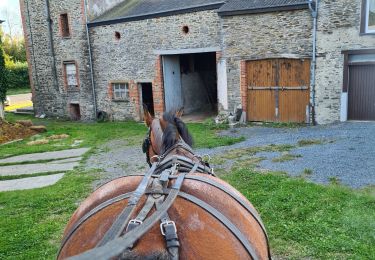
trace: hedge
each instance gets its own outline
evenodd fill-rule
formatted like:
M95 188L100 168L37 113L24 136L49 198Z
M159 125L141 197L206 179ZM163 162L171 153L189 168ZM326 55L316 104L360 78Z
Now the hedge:
M30 87L29 77L28 70L28 65L25 61L25 63L16 62L18 63L11 63L6 64L6 68L8 72L8 89L13 89L26 88Z

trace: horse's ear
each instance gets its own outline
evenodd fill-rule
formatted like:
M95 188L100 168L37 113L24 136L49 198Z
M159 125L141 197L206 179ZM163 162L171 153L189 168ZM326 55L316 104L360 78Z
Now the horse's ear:
M160 125L163 132L164 132L167 127L168 123L166 120L165 121L163 116L159 121L160 121Z
M175 116L179 118L182 117L184 111L184 107L182 107L178 110L177 111L175 114Z
M147 127L150 127L151 123L152 125L153 118L150 113L148 109L146 104L143 104L144 120Z

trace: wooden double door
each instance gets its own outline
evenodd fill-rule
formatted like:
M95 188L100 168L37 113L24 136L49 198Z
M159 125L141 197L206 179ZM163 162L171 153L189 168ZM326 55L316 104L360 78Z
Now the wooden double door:
M247 117L248 121L285 122L306 122L309 110L310 88L310 59L287 59L281 58L279 59L271 59L248 61L247 66L248 91L247 96Z

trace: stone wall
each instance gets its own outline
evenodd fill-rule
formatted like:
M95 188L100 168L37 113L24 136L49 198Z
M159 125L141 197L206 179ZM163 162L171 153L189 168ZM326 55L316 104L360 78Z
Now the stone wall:
M134 118L139 119L139 109L137 97L131 95L129 102L113 102L108 92L111 81L122 82L128 82L136 85L137 82L153 82L153 88L155 111L159 114L164 109L162 78L162 71L160 65L160 55L156 54L161 50L168 50L217 47L220 46L219 17L215 11L202 11L200 12L183 14L176 16L171 16L96 27L90 28L90 37L92 40L92 48L94 59L93 63L95 72L94 76L96 84L98 105L98 109L106 111L116 120L121 120ZM183 26L189 26L189 33L185 34L182 30ZM119 32L121 36L119 40L115 38L115 32Z
M310 57L312 52L312 17L308 10L298 10L296 11L289 11L254 14L235 16L223 17L221 24L223 39L223 49L222 58L226 59L227 64L228 86L228 96L229 110L233 111L234 106L242 105L246 107L246 93L241 93L240 81L241 77L241 61L271 58L301 58ZM242 92L246 91L245 87Z
M317 123L322 124L338 121L340 116L340 100L343 84L343 77L344 55L340 52L343 50L354 50L366 48L375 48L375 35L360 35L361 0L322 0L320 4L318 22L317 47L317 52L318 56L317 60L316 83L316 117Z
M52 32L52 43L55 56L55 61L53 58L49 30L47 20L45 1L35 0L21 0L21 7L22 17L24 21L24 29L30 66L32 69L32 76L33 88L35 88L34 105L37 114L45 113L49 116L62 117L70 117L70 103L80 104L82 120L86 120L94 118L89 66L89 59L85 29L84 4L84 0L69 0L63 1L53 0L49 0ZM64 80L63 61L75 61L78 67L79 89L72 91L68 90L65 86ZM68 13L71 35L68 39L61 36L61 30L59 21L61 13ZM53 68L56 63L56 70Z

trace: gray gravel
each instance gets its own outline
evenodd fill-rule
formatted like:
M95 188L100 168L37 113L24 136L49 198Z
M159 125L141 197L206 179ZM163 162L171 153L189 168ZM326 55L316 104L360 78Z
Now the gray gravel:
M121 140L114 140L109 142L104 145L93 155L87 160L86 164L86 168L91 169L100 169L100 180L96 181L93 186L96 188L109 181L113 179L131 174L140 173L144 173L148 166L146 162L146 158L142 151L140 142L137 146L129 146L127 141Z
M349 122L322 126L295 128L290 129L284 128L251 127L247 128L239 128L232 131L225 131L221 133L222 135L235 136L246 136L246 141L227 147L220 147L212 149L202 149L197 151L198 153L215 155L231 149L261 146L272 144L286 144L297 145L299 140L322 140L323 144L300 147L291 150L291 153L302 156L291 161L281 162L272 162L272 159L281 155L280 153L258 153L257 156L262 157L266 157L266 159L260 163L259 167L263 169L282 171L286 172L292 176L298 176L302 175L305 169L310 169L312 173L305 177L316 183L328 184L333 179L338 180L341 184L349 186L353 188L359 188L371 185L375 185L375 122Z
M221 135L234 136L244 136L246 141L229 146L210 149L198 149L195 153L202 154L219 155L233 149L264 146L272 144L289 144L295 146L289 153L302 156L290 161L282 162L272 162L272 159L282 155L277 152L261 152L255 156L266 158L259 165L259 170L267 170L284 171L293 176L303 176L314 182L324 184L328 184L332 179L353 188L359 188L375 184L375 122L349 122L345 123L311 127L289 128L253 127L241 128L221 132ZM144 155L141 150L141 143L131 147L124 141L115 140L106 144L94 155L88 159L86 167L102 170L101 180L97 181L94 185L94 188L112 179L132 173L143 173L147 168ZM322 140L321 144L298 147L297 143L301 140ZM305 169L311 170L312 174L303 174ZM233 165L233 161L227 160L226 165Z

